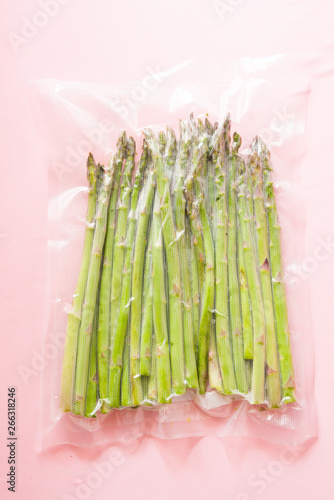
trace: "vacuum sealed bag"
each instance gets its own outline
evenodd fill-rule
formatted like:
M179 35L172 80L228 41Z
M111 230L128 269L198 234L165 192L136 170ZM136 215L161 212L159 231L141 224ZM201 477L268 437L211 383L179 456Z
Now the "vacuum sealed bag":
M299 443L315 435L312 377L312 359L307 284L296 285L295 264L304 249L303 200L299 185L302 159L305 149L305 121L309 89L306 60L279 56L263 59L230 60L222 65L188 62L168 71L148 71L141 81L115 86L49 80L33 82L45 120L43 137L49 157L49 285L45 350L53 346L52 362L43 373L41 445L65 443L87 446L132 439L146 434L166 438L212 435L251 435L279 442Z

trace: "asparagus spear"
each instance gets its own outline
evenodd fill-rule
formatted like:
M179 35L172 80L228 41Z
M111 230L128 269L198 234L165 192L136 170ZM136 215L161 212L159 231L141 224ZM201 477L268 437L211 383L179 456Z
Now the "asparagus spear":
M148 386L148 401L152 404L157 402L158 400L158 394L157 371L157 346L156 342L155 335L153 335L152 340L152 358L150 374Z
M211 124L207 118L205 120L205 124L203 124L202 120L198 119L198 130L200 139L203 144L204 153L202 159L202 163L204 182L204 189L206 209L210 222L212 226L212 232L214 235L214 230L213 219L214 215L215 185L215 177L214 158L212 157L211 140L213 132L213 128Z
M87 160L87 176L89 185L88 194L88 207L86 219L86 225L85 238L82 262L71 308L68 314L68 319L64 354L61 379L60 404L62 411L73 411L74 399L74 388L77 347L81 318L81 314L90 262L94 233L95 224L94 220L96 209L96 202L97 196L96 192L97 182L97 168L92 154L90 153Z
M238 275L238 250L237 227L236 187L236 172L238 160L238 152L241 142L240 136L234 132L232 152L229 170L229 186L228 209L229 222L228 227L228 271L230 318L230 322L233 350L233 355L237 387L240 392L244 394L248 392L248 387L246 371L246 367L243 350L242 325L241 306L240 301Z
M113 174L107 171L103 175L103 182L96 212L96 221L92 249L89 267L84 302L82 308L82 313L79 333L75 383L75 399L74 412L79 415L84 415L86 392L87 388L89 361L89 357L92 333L93 321L95 313L97 296L100 274L101 260L106 231L108 206Z
M99 384L99 398L103 401L101 409L102 414L108 411L108 406L106 403L108 397L109 381L110 347L110 310L111 286L113 267L114 241L115 234L116 216L117 213L116 208L119 192L119 188L122 174L122 169L123 159L126 153L126 145L127 143L125 131L120 136L117 145L117 151L112 160L114 173L108 216L108 222L104 253L100 291L98 327L98 362Z
M189 220L187 218L186 223L186 231L188 256L190 264L191 285L192 301L193 306L192 309L193 314L194 336L194 345L196 358L197 358L198 346L199 325L200 321L200 302L199 285L198 266L198 262L195 247L193 240L194 238L191 232Z
M167 309L167 303L165 291L164 264L164 258L163 256L164 244L162 222L162 209L159 198L158 190L155 197L152 227L152 252L153 274L153 307L154 329L156 338L158 399L158 403L170 403L172 394L171 387L170 359L169 352L168 332ZM177 357L175 361L180 361Z
M131 290L133 263L132 260L135 237L137 217L137 207L138 197L141 185L141 180L147 165L147 146L144 144L141 160L137 169L132 189L130 210L128 228L126 238L126 253L124 262L122 290L119 312L116 325L113 349L111 355L110 382L110 403L112 407L118 407L120 403L120 390L122 366L124 343L127 329L131 300ZM132 387L133 391L137 390L140 394L141 388L141 380L139 378L132 382ZM135 385L140 386L136 390Z
M253 359L254 343L254 337L252 316L252 308L248 285L248 281L246 277L246 272L244 260L242 238L240 238L239 249L239 255L241 255L239 270L240 272L241 296L242 304L243 322L244 344L244 351L245 359ZM253 190L252 177L250 173L246 177L247 188L246 193L247 209L250 220L251 234L254 241L256 240L254 218L254 209ZM245 167L244 163L239 163L242 168L241 174L245 175ZM246 299L248 293L249 300ZM257 256L257 249L255 253Z
M264 391L265 385L265 347L266 335L265 314L257 261L257 251L254 230L254 222L253 215L249 213L250 206L248 189L250 185L248 180L251 176L250 166L248 163L246 173L241 167L238 183L238 211L240 231L240 238L242 238L243 253L245 269L245 274L247 281L252 310L252 319L254 336L253 347L252 399L252 402L256 404L264 403L265 397ZM239 168L244 165L240 161Z
M238 247L238 254L239 274L240 294L241 300L242 322L243 339L244 351L244 358L248 360L253 359L253 337L252 316L251 305L248 286L248 282L246 276L246 272L243 251L243 244L239 228Z
M115 232L115 237L113 257L113 270L111 282L110 303L110 343L109 341L110 349L109 377L108 400L110 406L111 404L111 399L114 398L113 375L114 369L113 354L116 331L120 309L122 294L122 289L124 264L126 249L126 243L127 227L132 186L131 181L135 163L135 145L134 140L131 136L127 142L127 155L123 171L117 207L117 220Z
M98 393L97 388L98 377L97 362L97 322L98 314L96 313L94 318L92 338L91 346L90 350L89 369L89 375L87 391L85 413L85 417L95 417L95 411L97 400Z
M192 144L191 127L181 120L180 121L180 141L182 145L184 161L182 163L186 177L185 182L186 209L191 228L192 236L192 245L193 245L197 263L199 283L199 294L202 294L204 285L205 265L205 256L201 225L199 224L196 210L192 211L192 205L194 198L194 188L190 173L188 166L189 163L193 164L193 158L189 158L190 162L187 160L191 153L193 148ZM195 161L198 157L195 154Z
M186 202L184 194L184 178L185 166L187 162L189 153L187 141L180 141L180 147L179 156L175 172L176 178L176 184L174 192L175 202L175 224L178 241L178 247L180 259L181 274L183 289L183 321L184 343L186 378L186 385L191 388L199 388L196 362L194 338L195 339L193 319L193 305L189 266L187 257L186 238L186 212L185 208Z
M280 243L280 232L281 228L278 220L273 183L271 179L271 169L269 153L264 144L260 144L263 152L264 170L264 189L269 231L271 275L275 313L279 357L280 371L281 376L283 403L290 403L295 401L295 384L291 350L290 347L290 337L288 319L288 313L284 282L284 274L282 262Z
M222 393L224 392L223 385L222 377L220 369L219 360L216 342L216 336L215 331L216 327L215 325L215 321L212 320L210 330L209 353L209 381L211 388L215 389Z
M146 376L150 376L151 370L150 366L152 346L153 322L153 292L152 269L151 230L147 247L145 262L143 297L144 308L143 310L142 329L140 347L140 374Z
M193 169L185 183L186 185L189 208L194 225L202 228L205 253L206 259L204 289L202 299L202 304L199 331L198 357L197 361L198 365L199 391L201 394L205 394L208 375L208 357L209 347L210 327L214 305L214 286L215 280L214 261L215 261L213 241L211 227L205 205L203 187L204 186L202 157L206 152L200 144L195 131L193 141L193 158L192 156ZM194 186L196 195L196 202L193 198L192 184Z
M176 395L185 393L185 375L184 356L183 333L182 308L182 287L180 265L180 260L177 242L177 237L174 224L172 205L169 186L169 179L164 168L164 164L151 131L147 129L144 133L149 144L153 155L157 185L157 189L160 199L160 208L168 271L169 293L169 325L171 357L173 391Z
M127 332L124 346L123 359L123 368L121 374L121 403L122 407L127 407L133 405L132 392L131 384L130 349L130 342L129 327Z
M229 326L228 287L228 182L229 143L230 121L228 117L225 121L222 132L218 129L213 138L213 142L218 140L218 152L215 166L216 172L216 189L217 193L216 200L216 278L215 288L216 294L216 341L225 394L231 394L237 391L237 387L234 370L230 330Z
M268 394L268 402L271 407L278 407L281 402L280 378L277 351L276 329L275 325L274 308L272 297L268 237L266 213L264 201L263 186L263 171L261 162L256 152L258 148L258 142L256 138L253 147L254 152L253 159L253 174L254 202L256 225L258 256L258 263L260 271L260 278L265 309L266 331L266 355Z
M150 164L146 182L141 194L138 204L138 226L134 248L133 265L132 288L131 296L132 300L131 305L130 349L131 365L131 377L133 393L133 401L135 405L139 405L142 398L140 379L140 339L142 319L142 299L143 277L145 254L147 243L148 224L150 220L155 190L154 172Z

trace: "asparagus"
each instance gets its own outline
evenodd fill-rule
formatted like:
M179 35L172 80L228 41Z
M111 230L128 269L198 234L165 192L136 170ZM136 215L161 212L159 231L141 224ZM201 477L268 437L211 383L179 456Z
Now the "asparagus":
M240 294L241 300L242 322L243 339L244 353L244 358L248 360L253 359L253 337L252 316L251 305L248 286L248 282L246 276L246 272L243 251L243 242L240 236L240 228L238 231L239 235L238 240L238 253L239 275Z
M131 382L130 351L130 341L129 328L126 335L124 347L123 358L123 368L121 372L121 405L124 407L131 406L133 405L132 392Z
M89 186L88 193L88 206L86 220L86 225L85 238L82 262L71 308L68 314L68 319L64 355L62 369L60 396L60 407L64 412L73 411L74 405L74 387L77 347L81 318L81 314L84 298L91 255L91 250L93 242L95 224L94 220L96 211L97 191L96 193L97 183L97 168L92 154L90 153L87 160L87 177Z
M267 224L266 213L264 201L263 184L263 171L261 162L256 152L253 154L253 174L254 202L256 225L258 256L258 263L260 271L260 278L265 309L266 331L266 357L267 373L266 373L268 389L268 402L271 407L278 407L281 402L281 396L280 379L277 350L276 330L274 312L274 307L272 297L270 270L269 250ZM254 152L258 147L257 138L253 144Z
M215 166L216 172L216 188L217 192L215 212L216 210L216 280L215 287L216 299L216 340L220 366L222 374L223 384L225 394L231 394L237 391L237 387L234 370L230 330L229 326L228 287L228 182L229 142L230 122L229 117L224 124L223 131L218 130L213 138L213 142L218 140L218 152Z
M197 361L198 365L199 391L201 394L205 394L208 375L208 357L209 347L210 327L214 305L214 290L215 282L214 259L215 261L212 233L208 215L205 206L203 184L204 185L202 156L206 153L205 145L200 145L195 130L193 141L193 158L192 156L193 169L190 173L186 181L187 197L193 223L198 228L202 228L205 253L206 260L205 267L204 290L202 298L202 303L199 330L198 357ZM196 200L194 200L192 186L194 186L196 196Z
M157 190L160 200L160 209L168 272L169 294L169 324L172 378L172 386L174 394L183 394L185 391L185 375L182 314L182 288L180 266L180 261L173 215L172 204L169 186L169 179L164 168L164 164L151 131L146 130L145 135L150 146L152 153L154 162L157 185Z
M140 380L140 339L142 319L142 299L143 277L145 254L147 243L148 224L150 220L155 190L154 176L154 172L151 166L150 166L145 184L138 203L138 226L134 248L133 265L132 286L131 299L132 297L131 308L130 345L131 369L131 377L133 393L133 400L135 405L140 404L142 394Z
M133 264L132 260L135 237L137 217L137 207L138 197L141 186L141 182L147 163L147 149L144 143L141 159L137 169L132 189L131 201L129 219L126 241L126 253L124 263L123 275L122 292L119 310L115 332L114 343L111 355L110 384L110 403L112 407L118 407L120 403L120 388L124 343L127 329L131 300L131 288ZM132 390L140 392L141 388L139 385L141 382L140 378L132 382ZM139 386L136 390L135 385Z
M152 243L152 232L149 227L147 232L148 240L145 261L142 298L143 302L143 309L141 330L140 351L140 374L144 376L150 376L150 367L152 343L153 323L153 294L152 271L152 253L151 249ZM167 141L166 136L163 132L159 132L159 150L161 155L165 154Z
M282 391L282 402L287 403L295 402L295 384L292 357L290 345L290 337L288 319L288 313L284 282L284 274L282 262L280 243L280 232L281 228L279 224L274 193L273 184L271 177L271 169L269 153L262 142L261 147L264 153L264 185L265 199L269 231L271 274L277 335Z
M255 236L253 227L254 223L253 214L249 212L250 205L249 200L249 193L248 189L250 185L248 180L251 176L250 166L248 163L246 173L241 169L238 181L238 210L240 233L240 237L242 241L245 270L252 310L252 319L254 336L253 345L253 362L252 385L252 402L256 404L264 403L265 397L264 391L265 385L265 349L266 335L265 314L257 261L257 252ZM240 161L239 168L244 165Z
M234 133L231 159L229 169L229 182L228 215L229 219L228 226L228 274L229 296L230 318L230 324L233 349L233 355L236 379L238 391L244 394L248 392L248 387L246 371L246 367L243 350L242 325L241 306L240 301L238 275L238 249L237 226L236 189L236 173L238 161L238 152L241 142L240 136L236 133Z
M140 374L146 376L150 376L151 372L150 366L151 362L152 341L153 327L153 292L152 269L152 261L151 236L147 248L146 257L145 261L144 282L143 299L144 307L143 311L142 328L140 347Z
M193 192L194 188L188 166L189 161L187 161L191 154L191 148L193 147L191 143L192 139L190 129L184 122L180 120L180 141L182 145L184 161L182 163L182 167L186 176L185 183L186 206L186 210L191 227L192 239L198 269L199 285L199 290L200 296L203 291L205 270L205 256L201 225L198 222L197 212L192 210L192 205L194 198L194 194Z
M259 138L254 139L248 164L237 154L242 140L235 132L231 149L229 116L222 126L199 120L196 124L191 114L187 124L181 121L179 143L170 127L156 137L146 129L141 159L134 176L135 143L122 132L117 145L118 149L107 169L96 165L91 154L87 162L89 189L86 233L83 259L68 321L61 385L60 404L62 410L89 417L95 416L98 407L105 413L112 407L171 403L173 395L182 394L189 387L205 394L207 385L224 394L247 394L251 384L251 402L275 408L284 403L295 401L295 388L280 242L280 232L272 179L269 152Z
M158 394L157 373L157 348L155 336L153 334L152 341L152 352L150 376L148 386L148 401L153 404L157 402L158 398Z
M120 136L117 145L117 151L112 160L112 167L114 170L114 175L111 195L109 207L107 231L104 252L103 265L101 279L99 307L98 330L98 362L99 384L99 397L102 402L101 413L105 413L108 409L107 401L109 393L109 375L110 353L110 311L111 289L113 266L114 243L116 219L116 209L122 172L122 165L126 150L127 139L124 131Z
M201 160L203 172L205 201L206 210L211 224L212 224L212 232L214 232L214 227L213 223L214 211L215 189L215 181L214 154L212 157L211 140L213 132L213 127L206 117L204 125L201 119L198 119L198 129L200 140L203 144L204 153Z
M215 327L216 329L215 322L216 321L212 321L210 329L209 352L209 381L211 388L215 389L222 393L224 392L221 372L220 369L218 354L216 342Z
M97 294L99 282L102 253L106 231L108 206L113 174L113 172L106 171L103 175L103 182L96 212L96 219L94 235L85 293L82 309L81 322L79 332L75 382L75 396L74 413L84 416L84 413L88 376L90 345L91 347L93 321L95 313Z
M157 191L155 198L152 226L152 252L153 274L153 307L154 329L156 338L157 370L158 403L171 403L171 387L170 358L169 353L168 331L167 310L167 301L165 291L164 264L163 249L164 251L164 243L162 223L162 208L159 198L159 194Z
M177 178L177 181L174 192L175 200L175 224L178 241L178 247L180 259L181 274L183 289L183 321L184 343L185 364L186 374L185 372L186 384L189 388L199 388L196 362L195 347L194 339L195 339L193 319L193 305L189 265L187 256L186 239L186 212L185 208L186 202L184 192L184 179L185 165L188 159L188 146L187 141L180 141L180 146L179 157L175 173Z
M90 351L89 368L89 375L87 391L85 411L85 416L87 417L91 416L95 417L95 411L97 400L98 390L97 392L98 372L96 351L97 349L97 334L98 314L95 314L93 326L92 340L91 345Z
M196 358L197 358L198 346L199 325L200 321L200 305L199 282L198 267L198 263L193 237L191 233L189 220L187 218L186 223L186 232L188 255L189 260L191 269L190 268L191 282L192 306L193 319L194 331L194 345Z

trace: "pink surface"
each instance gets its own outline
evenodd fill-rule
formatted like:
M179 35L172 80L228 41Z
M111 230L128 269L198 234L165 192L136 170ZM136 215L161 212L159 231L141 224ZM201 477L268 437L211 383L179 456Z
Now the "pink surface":
M220 17L211 1L128 2L119 3L58 0L58 7L45 16L40 15L42 1L3 2L1 24L2 86L1 152L3 173L0 186L0 271L2 276L0 293L2 326L1 345L2 358L1 373L0 423L2 443L0 447L0 498L13 498L7 490L6 406L7 387L16 385L18 398L17 444L18 464L16 499L116 498L210 498L219 500L282 499L303 498L329 500L334 497L332 457L334 450L332 379L332 354L334 343L331 327L333 265L334 249L330 245L326 252L318 252L321 241L333 239L334 171L331 160L334 119L333 87L334 78L325 68L334 62L333 5L328 1L293 1L231 0L221 1ZM300 287L309 287L314 339L315 383L319 440L293 451L250 439L245 452L240 440L207 438L172 441L144 438L128 445L91 450L63 447L36 454L41 367L36 361L41 348L45 304L47 217L47 169L44 159L43 136L39 136L28 98L26 84L31 78L50 78L107 83L117 83L144 77L149 66L163 69L190 58L210 58L223 61L225 57L256 56L287 52L327 50L318 60L324 70L312 85L307 122L308 148L303 163L303 188L307 197L306 254L300 256ZM40 26L30 32L25 18ZM21 374L24 368L31 370L26 384Z

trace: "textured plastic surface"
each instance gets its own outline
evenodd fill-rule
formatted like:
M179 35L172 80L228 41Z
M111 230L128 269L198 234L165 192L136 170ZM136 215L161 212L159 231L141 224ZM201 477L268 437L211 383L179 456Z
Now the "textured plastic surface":
M199 65L187 63L167 73L152 75L149 83L157 86L151 96L146 86L135 83L116 88L48 81L38 82L38 87L45 105L54 107L54 119L63 122L64 137L58 137L56 142L49 133L50 146L57 150L69 140L77 142L77 148L66 147L65 162L60 156L50 172L50 292L53 302L50 314L50 334L64 339L67 322L67 317L80 267L85 229L84 219L87 206L84 162L89 149L99 161L108 164L119 129L124 128L139 141L141 128L149 126L157 133L167 122L175 126L179 118L186 119L190 112L200 115L207 111L211 121L221 120L230 112L233 130L237 130L243 137L242 155L248 153L247 146L258 133L267 143L271 151L277 204L282 233L282 248L284 267L288 285L293 282L295 224L303 213L298 194L299 164L304 151L304 127L308 88L307 83L300 77L297 62L278 55L272 59L232 61L224 67L224 75L217 75L217 86L206 87L199 78ZM308 407L308 392L313 389L305 385L304 369L305 358L310 371L309 352L303 352L303 334L299 327L298 314L308 314L306 304L297 304L292 301L287 285L287 292L297 401L279 409L263 411L244 400L229 403L229 399L212 391L203 397L193 392L173 398L173 403L155 408L125 409L91 419L61 413L59 409L59 392L61 373L61 357L54 362L54 380L44 380L44 414L48 430L45 436L45 443L69 442L80 445L96 444L146 434L168 437L199 435L250 434L277 441L288 440L302 441L314 433ZM171 186L176 190L179 174L170 179ZM146 91L145 104L141 102L140 94ZM152 234L161 234L157 226ZM155 258L152 251L152 266ZM210 191L205 199L210 199Z

